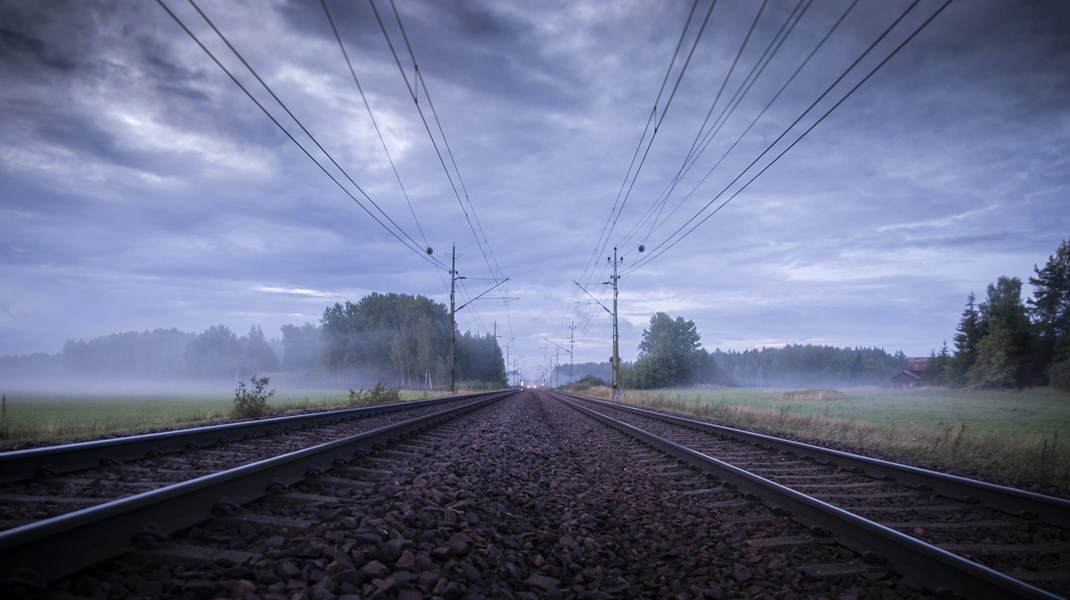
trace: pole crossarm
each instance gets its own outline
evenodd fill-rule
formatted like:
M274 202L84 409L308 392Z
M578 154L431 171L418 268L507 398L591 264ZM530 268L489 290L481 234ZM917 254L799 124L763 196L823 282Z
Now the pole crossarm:
M590 293L584 286L573 279L573 283L579 287L585 293L596 303L604 309L608 313L613 316L613 311L607 307Z
M506 297L494 298L483 298L490 292L511 279L505 278L460 306L455 306L456 281L466 278L458 275L456 268L456 260L457 256L455 243L451 250L450 288L449 343L447 366L449 390L451 394L456 392L456 312L464 308L476 300L482 299L519 300L519 298Z
M473 302L480 299L490 299L513 300L519 300L519 298L483 298L483 296L511 279L507 278L500 281L496 284L475 297L472 298L467 302L456 308L454 312L459 311Z
M548 338L544 337L544 340L555 346L557 348L566 352L570 355L572 354L572 351L557 343Z

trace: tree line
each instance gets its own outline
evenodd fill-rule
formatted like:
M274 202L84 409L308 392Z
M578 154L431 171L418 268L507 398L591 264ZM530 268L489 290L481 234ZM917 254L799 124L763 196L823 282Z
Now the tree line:
M325 310L321 323L324 364L331 369L340 382L367 372L404 386L417 387L442 385L447 376L449 314L445 306L422 296L372 293L357 303L335 304ZM458 382L477 382L504 387L506 383L505 363L501 349L493 334L479 335L467 332L456 334L455 372Z
M1034 292L1024 303L1020 278L1002 277L987 286L985 298L980 303L971 291L955 333L953 351L945 342L939 352L933 351L922 379L928 385L977 388L997 388L1051 385L1070 389L1070 241L1063 241L1043 267L1034 265L1034 276L1027 279ZM621 364L621 386L643 389L705 384L783 387L830 385L886 385L890 378L907 367L907 357L900 351L891 354L880 348L797 345L741 351L708 351L701 347L701 337L693 321L659 312L652 316L641 341L636 362ZM586 377L609 381L611 368L608 362L579 364L573 367L573 379ZM557 367L554 373L560 381L567 381L567 367Z
M706 350L701 344L701 336L693 321L659 312L652 316L648 327L644 330L637 361L621 365L621 385L626 388L647 389L695 385L782 387L835 385L886 385L889 379L906 366L906 356L901 352L889 353L879 348L842 348L820 345L795 345L739 351ZM592 377L606 381L610 380L611 365L607 362L573 365L573 378ZM560 381L566 381L568 367L557 367Z
M252 326L247 334L239 336L225 325L214 325L199 333L187 333L174 328L119 333L88 340L67 341L60 353L0 357L0 376L10 383L22 379L45 381L51 378L76 377L81 380L159 382L186 380L217 381L244 379L255 373L290 373L289 381L328 382L345 387L379 381L395 386L434 388L445 386L449 320L446 306L421 296L373 293L356 303L335 304L326 308L319 324L282 325L280 338L268 339L259 325ZM458 381L493 386L505 386L505 364L495 336L463 332L456 336L456 368Z
M924 378L928 384L975 388L1001 388L1051 385L1070 389L1070 241L1063 241L1054 254L1050 256L1043 268L1034 265L1034 275L1027 280L1033 288L1033 294L1023 303L1022 298L1022 281L1016 277L999 277L996 282L987 286L984 300L979 303L973 291L969 294L953 339L954 349L949 349L945 341L939 352L933 351Z

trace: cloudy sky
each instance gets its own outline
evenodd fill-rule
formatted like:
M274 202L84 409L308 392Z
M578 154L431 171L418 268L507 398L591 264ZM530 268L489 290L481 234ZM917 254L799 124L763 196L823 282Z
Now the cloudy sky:
M462 330L496 332L531 377L555 354L547 338L566 348L574 321L576 361L602 361L610 354L611 319L574 281L611 306L608 257L619 248L621 354L632 361L644 327L656 310L696 321L706 348L739 349L797 343L876 346L922 356L952 336L967 295L1003 275L1027 278L1070 234L1070 3L962 0L952 3L844 101L844 96L941 7L942 1L720 1L654 1L397 1L396 12L387 0L369 2L326 0L359 89L320 1L165 0L188 34L158 2L0 0L0 354L57 353L66 340L161 327L197 331L222 322L240 335L258 323L270 338L286 323L318 322L326 305L377 292L419 293L448 304L450 246L457 244L460 305L508 276L506 284L475 301L457 314ZM279 123L275 124L198 44L198 39ZM198 7L269 88L270 94L198 12Z

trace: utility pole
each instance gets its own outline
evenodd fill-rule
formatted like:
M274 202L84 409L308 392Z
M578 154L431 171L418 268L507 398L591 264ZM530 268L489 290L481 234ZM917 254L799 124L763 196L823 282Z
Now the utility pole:
M455 323L455 294L456 280L465 278L457 276L456 263L456 247L453 243L451 254L451 268L450 273L451 277L450 300L449 333L448 368L448 379L449 391L452 395L456 391L455 384L455 351L456 337L455 332L456 328Z
M574 378L573 366L574 362L574 334L575 326L574 321L570 325L570 344L569 355L570 359L569 366L569 384L574 383L575 379Z
M623 262L623 257L618 258L618 249L614 246L612 258L607 257L607 262L612 263L613 273L609 280L602 285L612 285L613 291L613 306L612 311L607 307L578 282L572 281L578 286L593 300L607 312L611 315L613 322L612 347L612 354L610 358L612 371L612 399L617 401L620 397L620 368L619 345L618 310L618 282L620 277L618 273L618 265ZM640 245L640 252L645 250L644 246Z
M618 264L624 261L622 257L618 259L616 246L614 247L613 258L606 260L611 262L613 267L613 274L610 279L613 289L613 308L612 312L613 324L612 388L612 400L618 400L620 396L620 369L619 346L618 309Z
M509 371L510 367L510 343L507 343L505 347L505 365L507 377L507 387L513 387L512 379L513 381L512 373Z
M555 389L559 386L559 357L560 347L556 348L555 349L554 363L553 376L553 385Z
M505 278L460 306L455 306L456 281L467 278L459 276L456 267L456 247L453 243L451 253L451 267L450 272L451 278L450 299L448 369L448 378L449 390L451 394L456 393L456 370L455 366L456 344L456 312L464 308L473 302L480 299L493 299L491 298L483 298L486 294L508 281L510 278ZM499 297L495 299L506 300L519 300L516 298ZM495 325L495 340L496 338L496 323Z

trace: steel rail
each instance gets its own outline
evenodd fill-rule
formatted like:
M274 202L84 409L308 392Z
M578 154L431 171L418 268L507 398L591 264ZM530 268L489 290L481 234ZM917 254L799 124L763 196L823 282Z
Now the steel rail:
M900 574L912 578L924 586L938 592L947 590L972 598L994 597L1039 600L1056 600L1060 597L994 570L782 485L580 405L561 394L549 393L552 397L577 411L639 440L667 454L700 471L760 497L766 504L789 512L794 519L804 524L826 530L844 545L864 556L881 558Z
M822 461L832 461L847 469L861 471L868 475L970 503L976 502L993 509L1026 518L1035 518L1059 527L1070 528L1070 501L1064 499L934 471L789 440L626 405L577 395L553 393L563 395L711 433L735 439L777 451Z
M0 584L7 586L46 584L129 551L144 537L160 538L211 517L216 507L244 504L268 494L271 489L286 487L351 459L356 453L369 451L446 421L477 410L516 393L512 390L487 394L483 400L376 429L115 501L0 532Z
M282 431L338 422L344 420L395 412L476 398L480 393L423 400L278 417L98 440L0 453L0 484L30 479L43 472L57 474L95 467L104 462L113 461L120 462L140 458L157 453L161 454L177 452L191 447L207 447L222 442L267 435Z

